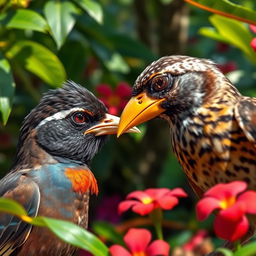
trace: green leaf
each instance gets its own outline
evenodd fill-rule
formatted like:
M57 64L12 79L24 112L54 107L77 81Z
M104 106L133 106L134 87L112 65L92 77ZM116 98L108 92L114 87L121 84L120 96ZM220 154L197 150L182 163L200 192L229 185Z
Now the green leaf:
M228 0L217 0L219 1L213 0L185 0L185 1L198 7L214 13L245 22L256 25L256 12L253 10L249 8L234 3Z
M223 42L228 44L230 43L229 40L228 40L217 32L216 29L215 29L211 27L203 27L199 29L199 34L203 35L204 36L208 37L214 40Z
M209 19L211 20L210 21L216 29L216 31L211 31L205 29L205 27L203 31L202 29L198 32L202 33L202 30L204 35L211 37L213 39L222 41L230 44L242 50L252 63L256 63L256 54L253 50L250 45L250 43L253 37L252 35L246 27L241 22L217 15L212 15Z
M219 248L215 251L217 252L221 252L220 253L224 255L222 256L233 256L234 255L233 252L228 249L224 248Z
M13 96L14 94L15 86L15 82L14 82L10 66L8 61L0 54L0 79L1 77L0 86L0 110L2 117L3 122L4 126L6 124L11 111L12 101Z
M237 250L234 254L234 256L255 256L256 254L256 242L252 242L250 243L245 245Z
M107 256L108 254L108 249L104 243L100 241L97 237L88 231L70 222L66 221L60 220L44 217L37 217L33 219L32 224L37 224L38 222L40 226L43 223L56 235L61 239L67 243L72 244L72 245L88 251L90 252L95 256Z
M104 63L109 70L115 72L125 73L125 74L129 72L130 70L129 66L126 63L122 56L118 53L113 53L110 59L104 61Z
M57 45L58 49L62 46L66 38L72 29L74 25L76 20L76 16L80 13L78 9L71 2L67 1L55 1L51 0L46 3L44 9L44 13L48 22L49 26L50 26L52 35Z
M20 66L25 68L39 77L44 81L52 86L57 87L61 85L66 79L66 75L65 70L62 64L56 55L50 51L45 47L35 42L29 41L19 41L13 45L6 53L8 57L19 64Z
M101 5L96 2L92 0L75 0L76 3L83 9L94 19L99 23L102 24L103 20L103 12L101 6Z
M35 12L31 10L25 9L16 9L18 10L12 12L6 13L0 17L1 24L5 25L7 28L26 29L38 31L43 32L47 32L48 28L47 22L45 20L42 16Z
M15 215L19 215L24 216L22 215L27 215L27 213L23 207L19 204L13 200L11 199L1 197L0 200L0 212L4 212Z
M123 239L121 234L117 232L114 226L107 222L102 221L98 221L93 223L92 230L97 234L105 238L113 243L117 244L124 245Z
M14 201L10 199L4 198L0 198L0 212L4 212L18 216L24 221L30 224L37 226L46 227L54 233L54 234L67 243L90 252L95 256L108 256L108 247L102 242L93 234L86 230L70 222L46 217L41 217L41 216L33 218L27 216L27 212L25 210L21 205Z

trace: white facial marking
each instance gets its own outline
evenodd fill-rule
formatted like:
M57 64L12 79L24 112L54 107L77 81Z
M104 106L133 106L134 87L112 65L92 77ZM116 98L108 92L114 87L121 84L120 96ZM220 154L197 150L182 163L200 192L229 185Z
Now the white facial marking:
M82 108L71 108L73 109L65 110L61 111L54 114L53 115L46 118L39 123L36 128L37 129L41 126L45 124L50 121L55 120L59 120L63 119L69 115L71 113L78 111L84 111L84 109Z

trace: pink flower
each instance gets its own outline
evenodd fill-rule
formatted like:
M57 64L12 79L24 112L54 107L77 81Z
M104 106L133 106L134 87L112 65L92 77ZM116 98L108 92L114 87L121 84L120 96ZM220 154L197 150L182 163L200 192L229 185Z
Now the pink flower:
M210 189L204 194L204 198L197 203L196 208L197 216L199 220L204 220L209 216L211 212L215 210L219 210L216 217L214 221L214 229L217 236L221 238L226 240L233 241L237 240L244 236L247 232L249 228L249 223L245 213L252 214L256 214L256 204L252 203L256 201L256 192L252 191L248 191L244 192L247 187L247 183L240 181L235 181L230 183L224 184L218 184Z
M130 228L124 237L125 244L126 244L129 250L119 245L114 245L109 248L109 249L111 256L160 256L158 255L164 256L168 256L169 254L170 247L168 243L162 240L157 240L153 241L150 245L151 238L151 234L148 230L144 229L142 229Z
M120 82L114 90L112 89L110 85L106 84L101 84L96 87L96 91L98 92L99 98L108 107L110 115L111 114L116 115L120 113L121 112L128 101L131 95L132 89L126 82Z
M188 242L183 245L184 252L185 251L192 251L197 247L202 244L207 235L207 231L203 230L199 230Z
M256 38L253 38L250 44L254 51L256 51Z
M250 43L250 44L254 51L256 51L256 38L253 38ZM250 28L253 33L256 33L256 26L254 25L249 25Z
M135 191L130 193L126 198L126 200L120 203L118 209L119 213L122 213L126 211L130 208L132 208L132 211L141 215L146 215L153 211L153 210L157 208L161 208L165 210L169 210L171 209L178 204L178 197L186 197L187 195L181 188L177 188L172 190L165 188L157 188L153 189L147 189L144 191Z
M256 33L256 25L254 25L250 24L249 26L252 32L255 33Z

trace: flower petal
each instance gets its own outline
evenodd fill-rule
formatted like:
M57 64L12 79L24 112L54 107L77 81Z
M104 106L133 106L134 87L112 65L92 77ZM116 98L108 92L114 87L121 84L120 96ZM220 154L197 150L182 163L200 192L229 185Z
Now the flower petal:
M214 223L214 229L217 236L221 238L232 242L239 239L244 236L247 232L249 228L249 224L247 219L244 215L239 221L233 222L235 221L227 221L227 219L224 219L219 215L215 218Z
M154 207L155 208L153 203L148 204L138 203L132 207L132 211L133 211L138 214L142 216L149 214L153 209L154 211Z
M162 197L171 191L170 189L164 188L153 188L149 189L146 189L145 192L147 194L154 199L158 199Z
M133 255L126 250L126 249L119 245L112 245L109 249L110 255L113 256L131 256Z
M256 33L256 26L251 24L249 26L252 32Z
M144 191L140 191L138 190L133 192L132 192L128 194L126 198L129 199L130 199L134 198L139 200L142 201L145 199L150 198L150 196L146 193Z
M222 219L225 219L229 221L235 221L235 222L242 218L243 214L244 216L246 212L246 205L244 203L240 202L236 202L234 205L224 210L222 210L217 214L220 215Z
M134 205L139 203L139 202L132 200L128 200L124 201L120 203L119 202L118 209L118 213L121 214L126 211Z
M117 86L115 91L116 95L122 98L127 98L131 96L132 90L131 86L128 83L124 82L120 82Z
M170 210L171 209L178 204L178 199L176 197L170 196L163 196L163 197L159 199L156 201L162 209L166 210Z
M151 233L146 229L142 229L132 228L128 230L128 231L124 237L124 240L126 244L132 253L132 254L136 252L145 252L145 250L147 247L151 239Z
M107 84L99 84L98 86L97 84L96 90L98 93L99 94L103 96L108 98L109 97L113 94L113 92L111 86Z
M109 103L108 103L104 105L108 106L108 113L112 115L116 115L120 112L119 111L118 107L113 106L109 106Z
M221 183L216 185L207 191L204 195L205 196L213 197L221 200L225 198L233 196L237 196L240 193L246 189L247 185L245 182L241 181L232 181L234 182L226 183Z
M250 44L254 51L256 51L256 38L253 38L250 43Z
M169 192L169 196L170 195L178 197L187 197L188 196L186 192L181 188L176 188L172 190Z
M251 202L256 202L256 192L254 191L247 191L245 192L238 197L237 202L243 202L246 206L246 212L252 214L256 214L256 204Z
M209 197L207 197L202 199L197 203L196 208L196 210L197 218L201 221L205 219L210 215L212 211L219 208L220 201L218 199Z
M156 240L150 244L146 250L146 255L151 256L156 256L160 255L163 256L168 256L169 254L170 249L170 245L166 242L162 240Z

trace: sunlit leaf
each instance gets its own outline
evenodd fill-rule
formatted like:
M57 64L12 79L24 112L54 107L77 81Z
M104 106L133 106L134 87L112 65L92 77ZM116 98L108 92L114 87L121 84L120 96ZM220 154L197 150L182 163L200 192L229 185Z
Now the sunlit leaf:
M11 68L7 60L0 53L0 79L1 77L0 86L0 111L2 116L3 124L5 125L11 112L12 100L14 94L15 84L11 70Z
M33 218L28 216L25 210L21 205L14 201L10 199L4 198L0 198L0 212L4 212L15 215L19 217L24 221L30 224L37 226L46 227L54 233L54 234L67 243L79 248L86 250L90 252L95 256L108 256L108 249L106 245L98 239L95 235L84 229L70 222L46 217L41 217L41 216Z
M33 224L37 224L37 221L41 226L42 222L48 228L56 235L67 243L71 244L82 249L87 250L93 254L95 256L107 256L108 254L108 249L95 235L84 229L70 222L66 221L49 218L43 217L36 217L32 223Z
M103 20L103 12L102 8L100 4L93 0L75 0L76 3L82 8L94 19L99 23L101 24Z
M235 19L252 24L256 25L256 12L253 10L244 6L237 4L234 3L228 0L217 0L219 1L213 0L184 0L187 2L205 10L221 15L231 18Z
M238 48L244 52L246 56L250 59L251 62L256 63L256 54L253 50L250 45L250 43L253 37L248 28L244 26L244 24L238 21L227 18L222 16L217 15L213 15L210 17L210 21L216 29L215 31L207 29L202 29L198 32L213 39L228 43Z
M76 20L76 16L80 13L79 11L74 4L69 1L55 1L51 0L46 3L44 9L44 13L51 29L52 35L56 43L58 48L60 48L64 42L66 38L72 29L74 25Z
M0 212L4 212L15 215L27 215L27 213L23 207L19 204L13 200L11 199L1 197L0 200Z
M224 256L233 256L234 255L233 252L228 249L224 248L219 248L215 251L217 252L221 252L223 255Z
M105 60L104 62L108 69L111 71L119 72L124 73L128 73L130 69L129 67L125 61L120 54L114 52L109 60Z
M62 64L56 55L50 51L45 47L35 42L29 41L19 41L13 45L7 52L7 56L11 59L18 63L20 66L25 68L39 77L44 81L52 86L57 87L61 85L66 78L66 74L64 68Z
M34 11L26 9L18 9L15 11L3 14L0 18L1 24L5 25L7 28L26 29L38 31L43 32L47 32L48 28L47 22L45 20L42 16Z
M245 245L237 250L234 254L234 256L252 256L256 255L256 242L252 242L250 243Z

